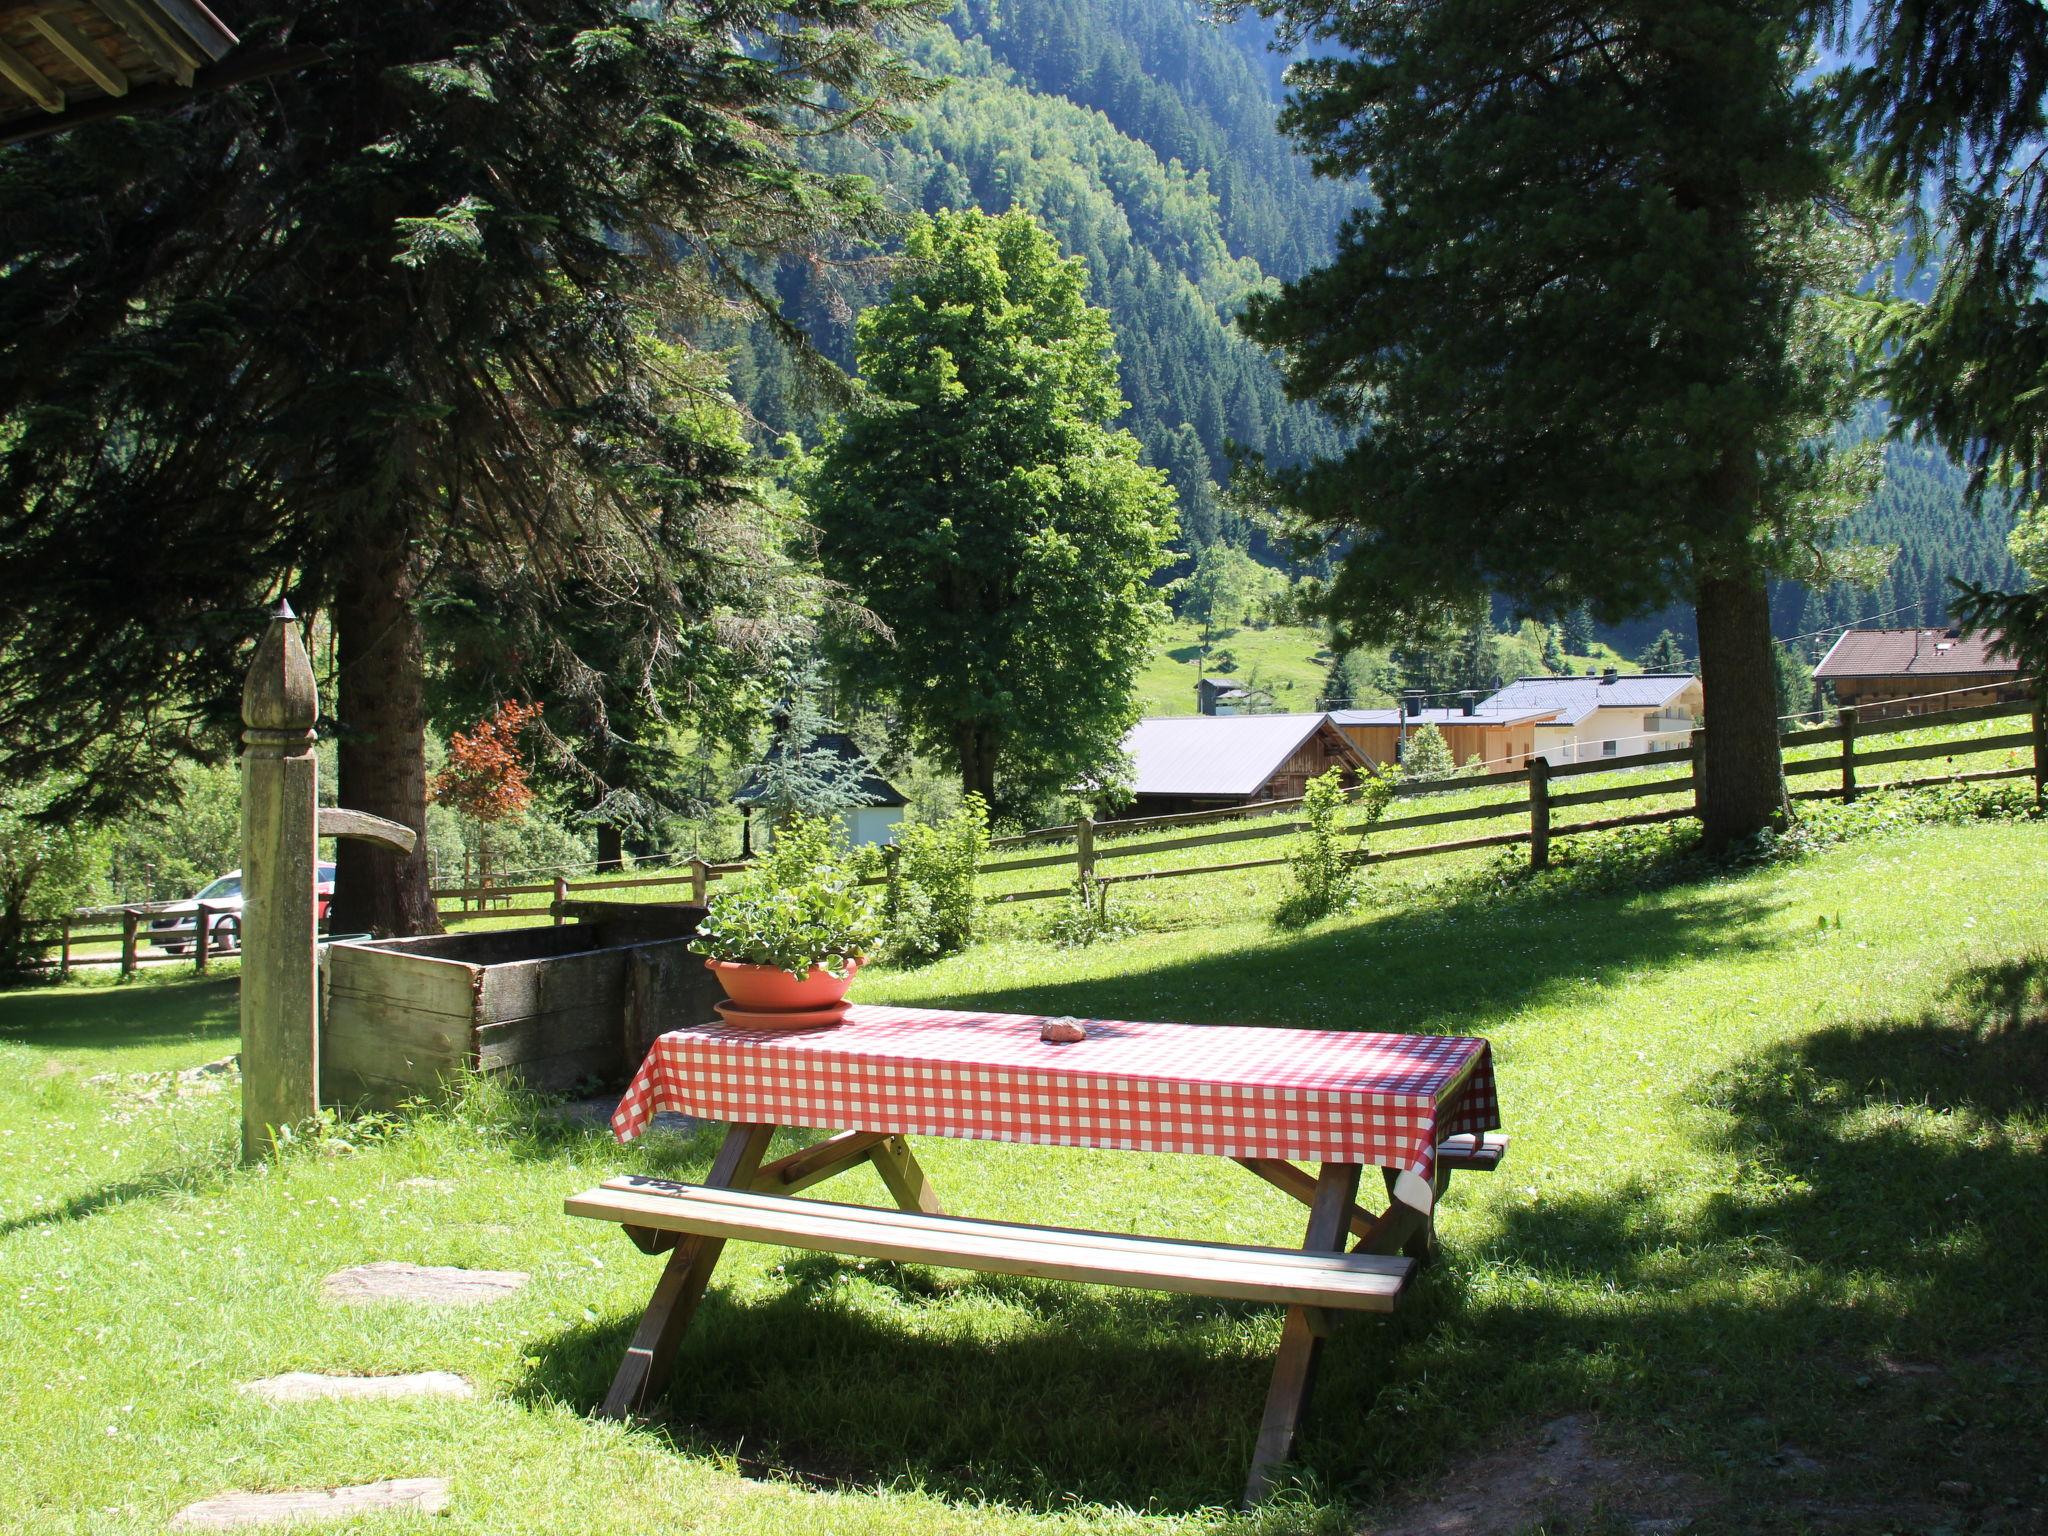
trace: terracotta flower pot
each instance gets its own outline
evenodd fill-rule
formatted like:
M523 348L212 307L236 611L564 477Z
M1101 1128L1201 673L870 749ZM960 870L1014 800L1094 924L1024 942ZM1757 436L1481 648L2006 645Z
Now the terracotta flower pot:
M826 1008L843 1000L862 961L857 958L847 961L847 975L837 978L821 967L814 966L806 977L801 979L778 967L707 959L704 964L717 977L730 999L743 1008L773 1011L787 1011Z

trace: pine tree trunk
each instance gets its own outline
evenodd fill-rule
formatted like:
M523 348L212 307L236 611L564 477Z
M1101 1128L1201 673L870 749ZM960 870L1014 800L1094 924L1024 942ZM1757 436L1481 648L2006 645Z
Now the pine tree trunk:
M623 867L623 840L619 827L600 822L596 827L597 869L600 874L617 871Z
M368 547L343 577L332 612L339 658L337 712L339 804L412 826L419 836L413 853L406 856L361 840L341 839L336 848L336 886L330 920L331 932L403 937L443 931L430 890L426 834L425 716L422 633L412 605L413 583L405 541L395 537L382 548Z
M1768 591L1761 572L1701 577L1695 592L1701 671L1707 707L1702 781L1699 790L1706 847L1718 853L1766 828L1783 825L1791 814L1782 767L1775 664L1770 633Z

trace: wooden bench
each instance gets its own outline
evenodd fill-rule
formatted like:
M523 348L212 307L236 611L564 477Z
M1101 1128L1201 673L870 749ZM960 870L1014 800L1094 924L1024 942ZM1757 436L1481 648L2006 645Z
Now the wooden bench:
M600 1411L620 1419L642 1411L666 1386L677 1346L730 1239L965 1269L1281 1304L1286 1308L1276 1362L1247 1480L1246 1503L1262 1499L1292 1452L1322 1346L1342 1312L1393 1310L1433 1241L1433 1214L1395 1195L1404 1174L1384 1168L1388 1206L1376 1215L1357 1204L1363 1165L1326 1163L1316 1173L1283 1159L1245 1156L1236 1161L1310 1210L1299 1250L1224 1244L994 1222L945 1215L935 1190L901 1135L842 1130L772 1161L763 1161L776 1127L766 1122L731 1124L701 1185L639 1176L615 1178L565 1202L571 1215L616 1222L642 1251L668 1259ZM899 1210L793 1198L800 1191L865 1165L879 1174ZM1439 1196L1456 1170L1492 1171L1505 1155L1505 1136L1455 1136L1441 1143L1432 1183Z
M1412 1259L1353 1252L1323 1253L1014 1224L913 1211L893 1210L627 1176L566 1200L567 1213L637 1228L977 1271L1121 1286L1203 1296L1345 1310L1391 1312L1417 1267Z

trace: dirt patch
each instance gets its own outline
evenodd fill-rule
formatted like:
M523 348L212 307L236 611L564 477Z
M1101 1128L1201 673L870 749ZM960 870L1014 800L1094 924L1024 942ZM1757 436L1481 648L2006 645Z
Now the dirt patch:
M1465 1462L1435 1480L1438 1491L1430 1499L1393 1509L1364 1527L1359 1536L1518 1536L1546 1523L1576 1528L1595 1517L1646 1536L1683 1532L1711 1507L1714 1497L1702 1481L1605 1452L1596 1443L1596 1421L1584 1414L1560 1418L1515 1444Z

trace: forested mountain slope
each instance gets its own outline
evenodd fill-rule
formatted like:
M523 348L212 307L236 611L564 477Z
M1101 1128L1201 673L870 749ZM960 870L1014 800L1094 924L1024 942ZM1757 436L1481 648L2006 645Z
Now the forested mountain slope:
M1277 564L1283 555L1221 504L1215 486L1229 476L1226 444L1241 441L1284 463L1338 450L1340 437L1319 414L1285 400L1274 368L1231 324L1246 292L1327 260L1342 218L1361 190L1318 180L1273 125L1285 92L1266 24L1254 18L1220 26L1189 0L967 0L913 47L925 69L953 81L902 134L868 146L835 142L822 156L833 169L868 174L898 213L976 206L991 212L1027 208L1090 268L1092 301L1107 306L1117 333L1128 426L1180 491L1185 550L1225 539ZM1962 476L1937 455L1903 443L1888 448L1885 485L1875 504L1851 524L1851 537L1902 548L1889 578L1875 593L1840 587L1817 594L1787 582L1774 592L1774 628L1782 637L1904 608L1884 623L1940 622L1947 612L1946 577L2016 581L2004 539L2010 520L1964 510ZM852 367L852 317L880 294L884 276L851 250L842 266L790 265L774 278L787 308L837 364ZM736 339L733 387L767 431L814 433L819 417L781 348L759 335ZM1691 613L1679 611L1602 632L1630 652L1668 625L1690 640Z

